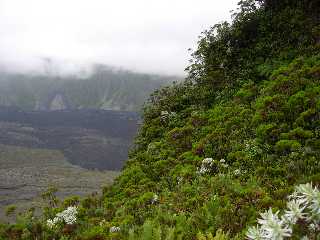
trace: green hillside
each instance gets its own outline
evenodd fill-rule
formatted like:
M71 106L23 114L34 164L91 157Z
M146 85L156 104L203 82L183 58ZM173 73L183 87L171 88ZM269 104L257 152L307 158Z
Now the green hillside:
M189 74L184 82L154 91L144 109L144 121L125 167L112 186L104 188L102 196L91 196L78 203L67 201L47 210L43 216L34 219L29 214L15 225L2 225L0 234L4 239L142 239L146 240L171 239L245 239L248 228L257 224L257 217L271 207L282 212L286 209L287 196L293 193L295 185L311 182L314 186L320 184L320 18L319 0L243 0L234 14L232 23L221 23L204 32L200 37L197 50L193 53L191 63L187 69ZM306 235L311 239L320 239L319 214L315 216L314 229L308 229L307 220L298 222L293 231L291 239L300 239ZM76 219L70 222L60 218L53 224L54 217L71 205L77 205ZM314 204L320 210L320 194ZM69 215L74 214L74 209L68 209ZM267 239L284 239L280 237Z

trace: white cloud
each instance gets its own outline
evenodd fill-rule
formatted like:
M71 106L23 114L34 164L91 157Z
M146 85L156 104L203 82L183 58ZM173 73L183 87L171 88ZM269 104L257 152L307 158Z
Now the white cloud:
M99 62L135 70L142 71L175 74L181 74L188 61L189 55L187 48L195 46L199 33L218 22L231 19L229 11L236 8L237 0L148 0L30 0L26 1L16 0L0 0L0 54L2 58L0 62L5 65L22 69L32 69L39 68L40 58L49 57L58 60L82 63Z

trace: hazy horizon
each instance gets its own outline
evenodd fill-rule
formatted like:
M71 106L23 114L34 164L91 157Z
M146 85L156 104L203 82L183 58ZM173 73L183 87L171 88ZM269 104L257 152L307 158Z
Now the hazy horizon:
M84 71L89 71L92 64L97 63L138 72L182 76L190 58L189 48L195 48L200 33L217 23L225 20L230 21L230 11L236 9L238 0L215 1L209 0L197 0L155 1L139 0L135 1L123 0L114 1L90 0L77 1L73 0L66 1L32 0L28 1L8 0L1 0L0 5L0 30L1 34L0 45L0 70L19 72L41 72L52 71L60 74Z

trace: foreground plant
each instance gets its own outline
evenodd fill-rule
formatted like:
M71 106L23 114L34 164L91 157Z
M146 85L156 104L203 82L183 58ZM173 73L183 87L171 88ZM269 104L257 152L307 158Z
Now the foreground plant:
M315 239L318 234L320 234L320 193L317 187L313 187L311 183L296 186L294 193L288 197L287 209L281 217L279 217L279 211L273 213L271 208L267 211L261 214L261 218L258 221L259 226L250 227L247 232L247 238L254 240L280 240L291 237L301 237L305 239ZM303 236L298 236L304 233L308 234ZM294 232L297 228L301 231Z
M73 206L70 206L65 210L59 213L57 213L55 218L47 220L47 225L51 228L55 227L56 225L57 224L62 222L68 225L75 224L77 220L76 216L77 214L77 207Z

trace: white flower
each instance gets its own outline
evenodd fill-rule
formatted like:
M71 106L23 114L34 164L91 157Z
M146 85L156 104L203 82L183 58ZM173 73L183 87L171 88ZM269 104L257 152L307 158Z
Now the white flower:
M161 111L161 116L160 117L161 121L166 121L169 117L169 112L167 111Z
M314 195L312 200L310 204L310 209L314 215L315 214L319 219L320 211L320 193L318 190Z
M53 218L55 219L48 219L47 222L48 227L52 228L56 226L56 224L60 222L61 221L63 221L58 217Z
M55 226L58 222L62 222L63 221L67 224L72 224L76 223L77 217L76 219L77 211L77 207L68 207L67 209L61 212L56 214L56 216L53 220L49 219L47 221L47 225L51 228Z
M203 174L209 171L209 169L203 166L201 166L201 167L198 171L199 174Z
M261 214L261 219L258 219L258 223L260 224L260 228L249 228L246 236L250 239L279 240L281 240L292 235L292 230L294 226L299 220L303 220L303 222L308 224L308 230L313 234L317 233L320 229L320 193L317 187L314 187L309 183L305 184L302 184L296 187L294 193L288 197L290 201L287 202L287 208L281 218L279 218L279 211L273 213L271 208L266 212ZM302 240L306 240L309 238L306 236L300 236Z
M213 158L205 158L204 160L203 158L202 164L212 164L210 163L214 162Z
M159 198L157 194L154 194L153 199L152 197L151 203L154 204L158 202Z
M250 227L248 230L246 235L248 239L253 240L261 240L265 239L265 236L266 234L264 230L258 226L254 227Z
M309 223L308 229L312 232L320 231L320 227L319 224L315 223L311 223L310 225Z
M104 219L98 224L101 226L105 225L106 224L106 220Z
M221 159L220 162L221 163L225 163L225 159Z
M167 111L161 111L161 116L165 116L169 115L169 112Z
M77 209L76 207L68 207L67 209L62 212L57 214L57 217L59 217L64 220L66 224L72 224L76 223L76 219Z
M296 200L292 200L288 202L287 205L288 210L286 210L284 215L283 218L288 223L293 225L294 224L300 219L304 219L306 214L304 213L303 212L305 208L306 207L302 205L301 201Z
M302 204L310 210L311 214L311 216L309 216L309 221L314 220L320 221L320 193L317 187L313 187L311 183L306 183L308 184L302 184L296 187L295 192L289 197L292 199L297 199Z
M312 184L308 183L306 184L302 184L296 187L295 191L290 197L290 198L294 198L299 200L303 203L308 204L306 203L311 203L313 199L314 199L319 192L317 188L313 188Z
M201 174L202 174L206 173L210 171L212 167L214 162L213 158L206 158L202 160L202 164L200 168L199 170L198 168L198 173Z
M237 177L238 176L241 174L241 170L240 169L236 169L235 171L234 169L234 173Z
M121 228L120 230L120 227L114 226L112 227L111 227L109 231L110 231L110 233L120 232Z
M262 225L266 225L271 221L276 221L274 220L278 221L278 215L279 211L277 211L274 215L271 208L269 208L269 210L263 213L260 213L260 216L263 218L258 219L258 223Z
M292 229L282 220L280 220L278 216L279 212L279 211L273 214L271 207L269 210L264 213L261 214L262 219L258 219L258 223L260 224L262 229L265 233L265 237L269 239L280 240L281 240L285 237L290 237L292 233Z
M54 224L53 220L49 219L47 221L47 226L51 228L53 228L55 224Z
M58 217L55 217L53 220L54 225L55 224L61 221L62 220Z

